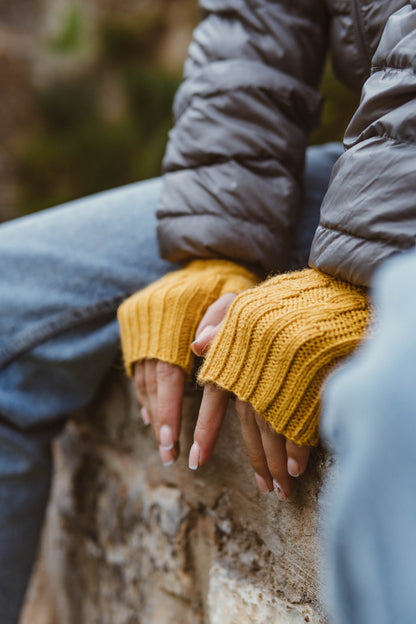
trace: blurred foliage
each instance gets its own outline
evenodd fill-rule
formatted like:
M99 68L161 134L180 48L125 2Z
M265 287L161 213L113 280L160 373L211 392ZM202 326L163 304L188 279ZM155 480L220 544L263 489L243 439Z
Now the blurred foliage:
M154 73L151 68L127 67L120 70L120 79L128 97L128 108L121 119L113 121L104 118L99 108L92 84L85 81L57 84L39 93L37 103L42 115L42 127L19 154L19 174L22 182L19 205L20 213L27 213L95 192L159 174L168 131L171 126L171 104L179 79Z
M172 124L171 110L173 97L181 76L162 70L157 59L161 40L169 26L159 5L150 5L140 13L140 19L116 17L102 17L96 26L96 60L81 72L64 76L36 89L35 102L39 122L36 130L18 153L18 169L20 192L18 207L20 213L28 213L78 197L138 180L159 175L168 132ZM326 99L323 115L323 125L311 135L311 143L317 143L341 139L347 122L357 104L357 99L335 80L328 63L324 76L322 89ZM48 49L57 54L66 55L77 54L87 31L80 5L75 5L65 14L61 27L47 43Z
M51 37L48 43L50 48L53 52L70 54L78 50L82 44L84 36L85 25L84 20L84 15L78 6L74 5L75 6L69 6L62 22L60 30L57 32L55 36Z
M142 12L140 20L132 20L121 17L106 19L101 23L100 30L102 45L102 51L105 61L113 63L115 59L120 59L134 61L138 58L154 58L156 52L157 53L161 38L164 34L167 26L160 11L160 7L155 7Z
M311 133L310 140L310 144L319 144L331 141L342 141L345 130L347 125L355 111L359 103L359 97L336 79L333 73L330 61L328 60L325 69L321 85L321 92L324 97L324 103L320 127Z
M24 214L99 191L160 174L161 164L169 128L172 124L172 99L182 76L162 70L153 58L165 26L160 16L151 11L149 16L143 15L139 22L124 20L101 21L97 27L98 60L79 75L69 75L36 89L34 96L39 123L37 129L21 148L17 157L20 193L18 200L19 213ZM48 47L59 52L68 52L78 47L82 25L76 12L68 14L62 31L57 38L47 43ZM102 91L106 81L110 86Z

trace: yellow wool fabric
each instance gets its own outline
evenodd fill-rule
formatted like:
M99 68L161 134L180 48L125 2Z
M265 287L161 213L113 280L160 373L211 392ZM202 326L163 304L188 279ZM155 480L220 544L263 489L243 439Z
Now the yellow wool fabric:
M196 260L191 262L184 268L170 273L124 301L118 311L122 348L126 372L131 377L134 362L145 359L157 359L180 366L189 376L192 370L193 356L190 346L195 337L196 330L207 308L223 294L230 292L240 293L256 284L260 280L257 276L244 268L232 262L224 260Z
M198 377L200 383L212 382L233 393L240 399L251 403L254 408L269 421L275 430L300 445L315 445L318 440L319 398L324 379L332 368L355 349L363 334L369 318L369 308L365 290L312 269L306 269L273 277L257 287L243 293L235 299L219 332L209 351Z

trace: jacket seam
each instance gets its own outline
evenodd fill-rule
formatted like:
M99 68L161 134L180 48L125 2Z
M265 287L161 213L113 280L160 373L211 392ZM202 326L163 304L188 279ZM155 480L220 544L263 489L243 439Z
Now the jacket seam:
M236 85L232 91L229 86L216 86L205 93L197 92L193 92L183 95L180 87L178 91L180 98L174 107L175 113L175 122L177 123L188 110L192 109L193 105L193 101L197 98L209 102L221 96L228 96L231 92L242 93L246 93L252 96L259 94L269 98L272 102L274 110L286 118L297 123L302 127L310 128L311 123L315 123L317 118L321 113L323 98L315 87L307 83L306 81L299 78L292 86L284 91L279 87L278 83L275 84L271 81L264 81L263 84L249 84L245 82ZM310 107L310 102L315 98L312 110L302 111L307 119L302 125L302 119L299 118L299 114L291 114L294 104L297 99L302 102L309 102L304 108ZM289 76L284 71L268 66L272 71ZM193 78L189 77L181 85L192 84Z
M356 31L357 39L357 45L364 68L364 72L368 75L371 70L371 56L369 46L365 36L366 35L361 8L356 0L351 0L352 16L352 20Z
M286 162L285 168L282 163L285 158L293 160L290 154L275 153L271 154L259 153L255 156L248 156L245 154L235 154L228 156L211 157L210 161L199 162L194 164L190 163L183 166L164 166L163 172L163 176L167 176L176 173L190 171L196 171L201 168L220 166L234 162L250 169L250 165L254 167L259 163L265 163L270 162L280 164L283 169L298 183L298 174L294 168L290 168ZM263 179L274 177L275 176L269 175Z
M416 74L416 68L415 68L411 65L405 65L401 66L397 65L375 65L372 69L372 74L379 72L390 71L400 72L404 71L408 71L409 73Z
M290 11L292 14L297 15L301 17L305 15L305 10L298 10L296 5L297 4L289 1L291 0L283 0L282 3L286 9ZM237 11L234 7L229 8L219 9L217 8L213 10L207 9L204 6L203 13L208 15L213 13L217 14L221 14L228 13L232 15L235 15ZM255 11L258 9L262 10L264 7L262 0L246 0L250 10ZM308 15L313 15L312 10Z
M165 214L158 214L157 216L159 223L164 219L186 217L214 217L220 219L224 219L223 215L217 213L205 211L202 213L198 213L196 212L192 213L176 212L170 207L168 212L162 208L157 212L165 212ZM258 220L254 221L248 218L243 217L238 215L229 215L229 220L238 221L248 224L251 228L254 224L255 225L267 228L270 231L275 231L275 229L271 227L269 222Z
M374 136L390 142L395 143L408 145L415 146L416 142L406 139L398 138L393 136L386 133L385 133L381 135L376 135Z
M366 236L355 233L329 223L321 222L318 226L322 228L334 232L353 238L359 239L365 242L378 243L380 242L387 243L398 248L403 249L404 248L397 239L397 236L395 239L390 237L384 236L380 234L376 236L366 235ZM410 235L407 240L413 239L413 245L404 247L406 248L415 247L416 242Z
M349 147L345 153L348 153L348 150L361 144L365 141L370 141L373 139L379 139L393 143L398 144L408 145L413 147L416 145L416 141L414 141L402 138L395 137L391 135L386 133L380 134L373 134L369 136L364 136L360 139L348 144Z

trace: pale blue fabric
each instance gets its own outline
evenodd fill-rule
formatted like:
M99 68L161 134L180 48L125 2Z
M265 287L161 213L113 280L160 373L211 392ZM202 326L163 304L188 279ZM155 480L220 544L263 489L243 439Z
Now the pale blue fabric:
M0 624L15 624L33 562L49 490L51 469L50 441L71 411L85 405L95 394L101 381L119 353L119 338L115 312L121 301L133 292L154 281L175 267L159 258L156 238L155 215L163 183L159 178L97 195L0 226L0 571ZM339 143L308 149L305 174L305 196L294 247L292 267L306 266L312 237L319 219L319 210L334 162L343 150Z
M101 381L119 353L119 335L115 312L122 299L176 267L158 258L155 209L162 189L162 180L156 179L107 192L0 226L0 624L15 624L34 558L49 492L51 469L50 442L69 412L84 405L94 396Z
M162 188L162 180L156 179L100 194L31 216L7 223L0 228L0 407L0 414L22 427L43 423L85 404L93 395L119 350L118 329L114 313L121 301L134 291L159 278L174 266L158 258L155 210Z
M416 334L415 330L416 308L416 252L412 251L390 260L377 274L373 285L372 300L376 310L376 321L374 334L337 374L327 383L322 422L323 435L334 451L336 460L334 476L329 485L324 508L322 537L326 552L327 574L323 584L328 587L330 609L336 624L415 624L416 559Z

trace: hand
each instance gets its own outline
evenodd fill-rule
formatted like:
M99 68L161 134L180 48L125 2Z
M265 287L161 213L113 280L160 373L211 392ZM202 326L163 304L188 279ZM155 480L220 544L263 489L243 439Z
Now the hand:
M305 472L310 454L310 446L299 446L275 432L271 426L250 404L237 399L235 403L241 426L243 439L247 450L250 462L255 472L256 481L260 491L265 492L274 490L280 500L284 500L292 494L295 484L295 479ZM215 385L209 383L205 386L197 423L194 433L194 440L189 457L189 468L195 469L204 464L211 456L224 418L230 394ZM222 297L210 307L197 330L196 339L192 344L192 350L196 355L203 356L213 340L226 313L236 295L230 292Z
M151 359L138 362L134 365L133 376L138 400L141 406L142 417L144 422L151 425L158 444L161 460L165 466L171 465L179 455L179 438L185 375L182 369L177 366L158 360Z
M238 396L236 406L251 464L256 472L258 485L264 491L269 490L273 483L280 499L291 495L294 485L294 475L300 475L305 470L309 456L309 447L317 442L319 437L319 404L322 385L333 367L357 347L365 330L370 313L366 290L320 272L315 269L304 270L273 276L254 288L242 292L234 302L221 329L198 374L198 379L205 384L205 390L190 456L190 467L195 469L210 457L225 413L227 402L226 390ZM254 404L262 416L258 416L253 409ZM297 446L288 440L296 441Z
M261 492L274 491L280 500L284 500L292 494L295 486L296 478L303 474L307 468L310 452L310 447L297 445L280 434L276 433L269 423L260 415L254 409L250 404L236 399L236 410L240 420L243 438L248 454L249 460L255 472L256 481Z
M165 466L171 465L179 457L179 439L185 376L180 367L155 359L148 359L135 363L133 370L134 382L144 424L150 424L152 428L159 446L160 457ZM198 355L202 355L211 342L236 295L235 293L226 293L209 307L196 331L197 340L191 348Z
M270 424L248 403L236 399L235 404L236 410L240 420L242 435L248 454L249 460L254 470L258 487L263 493L274 489L279 499L284 500L292 494L295 486L296 478L303 474L307 467L311 448L307 446L299 446L274 431ZM205 388L198 419L194 434L194 440L189 457L189 468L195 469L204 464L211 457L225 414L230 393L212 384L207 384Z

